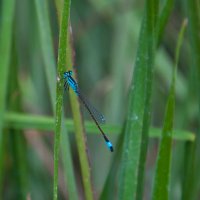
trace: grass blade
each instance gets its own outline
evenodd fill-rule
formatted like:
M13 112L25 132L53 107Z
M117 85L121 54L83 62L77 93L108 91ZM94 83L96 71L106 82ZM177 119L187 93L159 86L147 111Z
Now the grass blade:
M186 141L185 148L185 153L184 166L183 175L182 186L182 200L186 200L195 199L194 185L195 185L194 179L195 169L195 161L195 147L196 141L195 143L187 142Z
M29 187L28 180L27 165L26 161L27 155L26 141L23 133L22 130L18 130L11 128L13 127L8 127L6 136L5 136L11 145L12 152L12 156L14 161L14 163L12 166L12 171L16 173L13 173L18 175L14 175L13 180L14 184L12 189L16 192L13 193L11 198L25 199L28 192ZM16 96L13 94L19 93L20 89L19 88L19 83L18 78L16 75L18 72L18 66L16 63L18 64L17 59L17 53L15 48L14 46L12 53L12 58L11 69L12 73L9 74L9 88L8 97L9 95L8 104L8 110L15 111L21 111L21 95L16 95ZM9 147L6 147L7 151L9 151Z
M167 22L172 11L173 7L174 0L166 0L166 2L161 12L161 14L158 20L158 24L157 28L158 26L157 39L157 45L159 45L163 35L163 33L165 29Z
M1 22L0 27L1 25L0 34L0 78L1 82L0 87L0 194L1 198L2 196L3 173L3 146L2 141L3 143L3 120L6 107L6 99L8 83L8 78L10 61L11 51L12 36L13 22L14 16L15 0L5 0L0 3L2 3L1 8Z
M72 111L74 122L75 136L77 145L81 168L82 178L84 189L85 194L85 198L88 200L92 200L93 199L93 195L91 178L89 162L87 155L87 149L86 144L85 131L81 114L79 102L76 95L75 95L74 91L70 90L69 89L69 94ZM72 56L68 56L67 58L68 62L67 67L68 65L67 70L72 70ZM70 51L68 55L71 55L71 51ZM69 43L69 37L68 39L68 45Z
M67 44L68 28L70 12L70 0L65 0L64 3L63 7L61 23L59 37L59 42L58 61L58 65L57 72L59 80L57 81L56 88L56 102L55 131L54 152L54 194L52 199L57 200L58 180L58 171L59 151L60 142L61 128L62 113L63 93L63 81L62 77L65 70L66 62Z
M187 21L185 19L184 21L180 31L178 38L177 46L176 48L175 65L172 80L170 91L167 103L164 121L163 131L162 132L162 136L159 149L157 161L155 178L154 179L154 184L153 195L152 199L155 200L165 200L169 199L169 184L171 163L172 143L172 134L174 117L175 97L175 84L176 74L181 45L183 40L183 36L186 28Z
M56 76L55 57L53 51L53 45L50 26L48 11L48 6L46 1L35 0L36 9L37 13L39 26L40 36L42 51L44 59L45 67L45 72L47 79L51 100L52 105L54 113L55 115L55 108L54 106L56 93ZM66 128L64 124L62 122L61 135L61 148L63 152L62 154L62 158L64 165L64 169L69 197L69 199L74 199L72 200L78 199L78 193L76 188L74 172L73 171L73 167L69 142Z
M83 123L80 111L79 101L78 103L77 97L73 91L70 91L70 99L72 110L74 122L74 126L75 132L76 141L78 148L79 157L80 161L82 176L83 183L84 187L85 197L87 200L92 200L93 198L93 194L92 187L90 170L88 157L87 156L87 149L85 141L86 141L84 131Z
M34 0L35 2L36 11L38 20L39 32L39 34L41 46L45 69L45 73L47 78L48 87L50 94L51 100L51 102L54 106L55 101L56 91L56 65L54 53L53 49L52 32L51 34L50 23L49 19L48 6L46 0L42 1L38 0ZM53 108L54 110L56 109L54 108Z
M93 199L93 195L91 179L89 161L87 155L86 140L84 132L83 120L81 115L79 102L76 95L75 95L74 91L70 90L69 91L70 101L73 115L75 132L76 144L77 142L79 156L81 168L82 177L84 189L85 197L86 199L91 200ZM67 58L66 56L67 64L67 70L72 70L73 63L72 58L72 48L68 48L67 51ZM58 20L60 20L60 10L62 3L60 0L55 0L55 4L57 9L58 16ZM69 34L67 40L68 46L70 46L70 36Z
M34 115L24 114L12 112L6 112L4 120L4 124L5 128L10 127L14 129L21 130L34 129L42 131L53 131L54 129L54 121L53 117ZM194 142L195 140L195 134L191 132L183 130L174 130L172 136L173 134L173 139L175 139L179 141L187 141ZM105 132L109 132L111 134L119 134L123 128L117 125L105 124L107 125L102 125L102 129L103 128ZM85 121L86 132L89 134L99 134L99 131L93 122L89 121ZM152 138L161 138L161 129L152 127L149 131L149 137ZM75 128L74 121L70 119L65 120L65 124L68 128L68 132L69 131L75 132Z
M152 83L153 71L155 52L156 35L157 19L158 15L159 1L155 0L154 1L148 2L147 5L147 35L146 34L147 40L147 51L146 53L149 59L147 62L147 67L145 89L146 96L145 99L145 104L144 111L143 124L141 142L142 140L141 146L138 171L137 184L137 188L136 199L141 200L139 199L143 199L143 191L145 171L146 157L148 145L149 132L149 128L151 119L150 112L151 114L151 103Z
M146 6L145 13L142 24L138 48L135 65L134 76L131 87L129 103L129 108L126 125L125 132L125 137L123 149L121 169L120 189L119 194L119 199L126 199L139 198L142 194L142 187L138 186L138 179L142 177L144 172L143 167L145 162L146 153L148 137L147 133L148 133L149 120L150 116L149 114L150 102L151 96L152 68L154 57L154 30L157 13L157 5L155 1L146 1ZM140 184L144 180L139 180ZM140 171L137 171L141 168L139 167L143 168Z
M191 64L192 80L192 84L190 88L191 92L191 94L197 94L198 108L198 114L197 135L195 147L195 159L194 157L195 162L194 164L195 166L193 176L189 178L192 179L193 184L193 188L189 191L192 197L190 198L194 197L197 199L199 198L200 178L199 173L200 161L199 157L200 147L200 38L199 34L200 24L200 17L199 13L200 13L199 1L197 0L186 0L186 13L188 17L189 25L189 35L191 50L191 58L192 62ZM183 194L183 198L187 199L186 193ZM191 97L189 100L191 101ZM186 154L186 158L187 160L187 156ZM191 167L193 166L189 166L187 167Z

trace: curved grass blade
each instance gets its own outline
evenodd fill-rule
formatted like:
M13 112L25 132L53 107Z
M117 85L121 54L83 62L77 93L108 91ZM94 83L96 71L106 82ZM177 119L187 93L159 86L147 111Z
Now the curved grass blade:
M185 145L185 154L183 170L183 174L182 189L182 195L181 199L184 200L186 200L195 199L195 195L196 195L194 191L195 187L194 188L195 184L194 178L195 174L195 154L195 150L196 140L195 143L191 142L186 142Z
M174 119L175 96L175 86L176 74L181 45L183 40L183 36L186 28L187 22L188 21L184 20L178 37L178 40L176 49L175 64L171 85L169 96L167 102L163 128L161 141L160 143L157 161L156 168L156 172L154 180L153 196L152 197L153 200L168 200L169 198L169 185L171 164L172 144L173 123Z
M11 52L12 34L13 24L15 9L15 0L4 0L2 2L1 0L1 5L0 9L1 9L0 15L1 13L0 24L1 28L0 29L0 78L1 82L0 87L0 198L2 198L3 174L3 154L4 150L3 143L3 120L5 112L6 106L6 100L8 84L8 79L10 60Z
M191 77L192 77L190 89L190 96L189 101L194 98L193 97L197 98L198 106L198 115L197 119L198 121L196 138L195 149L195 155L194 162L195 163L190 163L189 169L193 167L192 165L194 164L195 166L193 174L187 174L189 175L193 175L193 177L191 176L186 179L192 179L193 183L193 188L190 187L184 188L184 194L183 199L187 199L187 197L191 197L188 199L197 199L199 198L200 178L199 170L200 166L200 160L199 156L200 148L200 37L199 33L200 27L200 8L199 1L197 0L186 0L185 3L186 10L186 14L188 17L189 25L188 23L189 32L188 30L189 35L191 51L191 56L192 64L190 68ZM189 155L188 156L189 151L186 156L186 160ZM189 196L184 196L187 194Z
M161 12L161 14L158 19L157 34L157 42L156 42L157 44L155 45L159 45L162 38L163 34L164 31L168 20L172 11L173 7L174 0L166 0L166 1L163 8Z
M148 147L149 129L151 118L151 102L153 71L154 63L155 51L155 47L157 39L156 31L157 25L158 10L159 6L159 1L157 0L153 0L155 1L149 2L147 4L148 9L146 14L147 18L147 43L148 41L147 48L147 55L149 59L147 62L147 67L145 89L146 96L145 99L145 103L143 120L142 135L142 139L139 162L138 168L137 187L136 195L136 199L140 200L143 199L143 188L144 186L145 168L147 151Z
M122 160L121 167L121 172L119 184L119 199L126 199L140 198L142 192L142 188L139 188L138 180L141 184L144 181L138 178L143 177L144 169L140 170L140 167L143 168L145 162L146 152L148 141L148 130L150 118L149 112L150 106L151 92L152 74L154 55L155 23L158 11L157 8L159 4L156 0L146 1L145 13L142 24L139 41L134 72L134 76L131 87L130 94L128 115L126 123L125 134L125 138L123 146Z
M13 190L16 192L12 192L12 197L9 198L13 199L11 198L16 199L14 198L21 199L25 199L27 194L30 190L30 186L28 180L28 165L25 161L27 157L27 145L23 132L23 130L13 130L12 126L7 128L6 132L6 136L5 134L6 139L11 145L12 152L12 156L14 160L14 165L12 165L12 172L13 176L12 178L14 183L13 188ZM11 68L12 73L9 74L9 83L8 94L9 98L7 103L8 105L8 110L20 112L22 107L21 95L16 95L16 96L13 94L19 93L20 90L19 85L19 81L17 76L19 67L18 65L17 58L17 52L14 44L14 46L12 52L11 64L10 68ZM9 149L6 144L6 151L9 151ZM9 186L11 191L12 189L12 185L11 183L11 187ZM17 176L15 175L18 174Z
M93 199L93 195L91 179L90 168L88 159L87 155L86 140L84 132L83 120L81 115L79 103L77 97L74 93L74 92L70 90L69 93L71 106L74 120L75 133L76 143L77 143L79 156L81 168L82 178L84 189L85 197L87 200L91 200ZM73 63L72 58L72 48L68 48L67 51L67 58L66 56L67 64L67 71L72 70ZM61 0L55 0L56 7L58 12L58 16L59 22L61 17L59 11L61 7L62 3ZM68 34L67 41L68 46L70 46L70 37Z
M51 99L51 104L55 115L55 110L54 103L55 105L56 87L56 76L55 57L53 51L53 45L50 26L49 16L47 10L48 12L48 6L46 1L35 0L36 9L37 13L38 20L41 45L44 61L45 72L47 79L48 86ZM67 131L65 126L63 122L62 124L61 133L61 142L62 158L64 166L64 170L69 198L74 200L78 199L78 193L76 188L74 172L73 171L73 166L72 162L70 146ZM64 119L64 114L63 117Z
M4 121L4 127L9 127L20 130L34 129L44 131L53 131L54 129L54 121L53 117L45 116L33 115L18 113L12 112L8 112L5 114ZM195 140L195 134L191 132L183 130L173 130L173 140L184 141L182 142L187 141L194 142ZM106 124L107 125L102 125L103 129L111 134L119 134L122 128L122 127L118 125ZM93 122L89 121L85 121L85 125L87 133L90 134L99 134L99 130L98 129ZM162 130L158 128L152 127L151 127L149 131L149 137L152 138L161 138L161 134ZM69 119L65 119L65 124L68 128L68 131L70 131L74 132L75 129L73 120Z
M70 5L71 1L69 0L64 0L61 23L59 36L59 40L58 61L58 65L57 72L59 80L57 81L56 88L56 102L55 131L54 153L54 191L53 200L57 200L58 184L58 168L60 139L61 132L62 114L63 94L63 81L62 77L65 70L66 63L66 59L67 51L66 52L67 46L68 28L70 12Z

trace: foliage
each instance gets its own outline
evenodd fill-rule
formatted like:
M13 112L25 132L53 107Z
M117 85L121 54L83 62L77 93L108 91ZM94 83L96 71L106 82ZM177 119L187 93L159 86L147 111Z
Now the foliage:
M138 199L199 199L200 177L198 172L200 164L199 154L200 130L200 94L199 90L200 64L200 38L199 34L200 26L200 5L198 0L175 1L171 0L121 1L104 1L36 0L32 1L0 0L0 185L0 199L103 199ZM114 153L109 152L105 146L98 129L81 106L76 96L70 88L68 92L63 90L63 71L72 70L81 89L92 103L105 115L107 123L100 125L114 145ZM185 24L181 26L182 20L188 18L188 29L184 35Z

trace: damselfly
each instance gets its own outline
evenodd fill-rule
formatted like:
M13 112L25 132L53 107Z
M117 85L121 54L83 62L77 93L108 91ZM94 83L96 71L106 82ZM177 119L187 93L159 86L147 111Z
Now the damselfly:
M66 71L68 72L64 72L64 81L65 79L64 87L65 89L69 89L69 87L71 87L75 93L79 98L88 111L90 115L94 121L96 125L100 131L105 141L107 146L110 150L112 152L114 151L113 146L112 144L106 135L101 128L99 124L100 123L105 123L105 119L103 115L94 108L84 96L80 91L80 90L77 83L73 78L72 75L72 71Z

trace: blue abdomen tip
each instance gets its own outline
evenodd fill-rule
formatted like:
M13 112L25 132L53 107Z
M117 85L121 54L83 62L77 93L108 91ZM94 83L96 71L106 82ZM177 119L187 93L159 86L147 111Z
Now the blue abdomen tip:
M109 148L112 153L114 151L112 143L109 141L107 142L106 143L107 147Z

